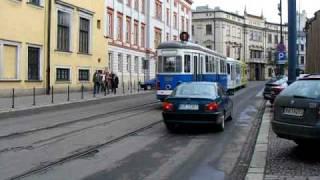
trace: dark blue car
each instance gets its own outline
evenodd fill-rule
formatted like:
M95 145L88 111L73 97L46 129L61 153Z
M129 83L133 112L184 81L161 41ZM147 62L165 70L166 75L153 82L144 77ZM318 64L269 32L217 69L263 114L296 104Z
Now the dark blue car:
M140 84L140 88L144 89L145 90L151 90L156 88L156 82L157 82L156 78L155 78L148 80L143 83Z
M173 92L165 101L163 104L163 116L164 122L166 126L169 131L174 131L178 124L211 124L216 126L219 131L223 131L225 127L225 120L232 120L233 102L227 95L222 87L218 83L210 82L192 82L190 83L184 83L178 86Z

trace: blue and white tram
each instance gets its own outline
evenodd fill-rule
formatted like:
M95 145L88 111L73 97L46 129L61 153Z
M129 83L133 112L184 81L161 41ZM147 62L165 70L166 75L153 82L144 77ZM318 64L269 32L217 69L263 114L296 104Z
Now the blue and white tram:
M173 89L178 85L183 82L200 81L206 81L217 82L221 84L221 86L227 89L226 59L227 58L211 50L196 44L188 42L181 42L175 41L173 42L165 42L160 44L157 49L158 60L157 67L157 98L162 101L168 96L172 93Z
M226 63L227 61L227 87L228 91L233 91L241 87L241 67L242 65L240 61L235 60L231 58L227 58Z

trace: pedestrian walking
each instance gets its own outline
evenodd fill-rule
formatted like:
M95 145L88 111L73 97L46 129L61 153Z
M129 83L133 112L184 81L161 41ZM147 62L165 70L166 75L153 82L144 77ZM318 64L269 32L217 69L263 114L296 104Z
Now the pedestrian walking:
M106 92L106 71L103 71L103 74L102 72L100 76L102 77L100 77L101 81L100 83L101 87L101 92Z
M118 87L119 81L119 79L117 75L113 74L112 75L112 91L115 95L117 92L116 91Z
M93 81L94 89L93 87L94 91L93 89L94 92L92 93L96 94L99 93L100 86L99 79L100 77L99 72L97 69L93 76Z
M106 75L106 83L107 93L110 94L110 88L112 91L112 78L111 73L107 72Z

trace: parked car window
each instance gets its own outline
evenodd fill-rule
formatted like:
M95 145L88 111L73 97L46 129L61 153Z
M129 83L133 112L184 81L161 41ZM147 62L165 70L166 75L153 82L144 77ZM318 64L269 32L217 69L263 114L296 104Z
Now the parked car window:
M308 98L315 99L320 99L320 84L319 80L300 80L302 81L297 81L291 85L286 89L282 92L282 95L287 96L296 96Z
M214 98L217 97L217 90L215 86L214 85L196 84L197 85L191 84L181 84L181 85L177 87L175 91L173 92L173 96L178 97L210 97Z

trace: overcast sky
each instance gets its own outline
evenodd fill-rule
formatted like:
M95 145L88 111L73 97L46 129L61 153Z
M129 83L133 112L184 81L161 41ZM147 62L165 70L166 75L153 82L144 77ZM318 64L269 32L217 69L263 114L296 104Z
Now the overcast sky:
M213 8L217 6L220 6L220 8L226 11L229 11L234 12L239 11L239 14L243 14L245 6L247 7L247 12L251 14L257 15L261 15L261 11L263 10L263 13L267 20L271 22L279 22L281 18L277 15L278 13L277 7L280 0L194 0L193 8L194 10L196 6L205 5L209 4L209 7ZM320 1L318 0L296 0L297 2L297 12L300 8L302 12L302 10L306 10L309 18L313 16L316 11L320 10ZM288 0L283 0L283 11L285 16L283 18L284 22L287 22L287 6Z

